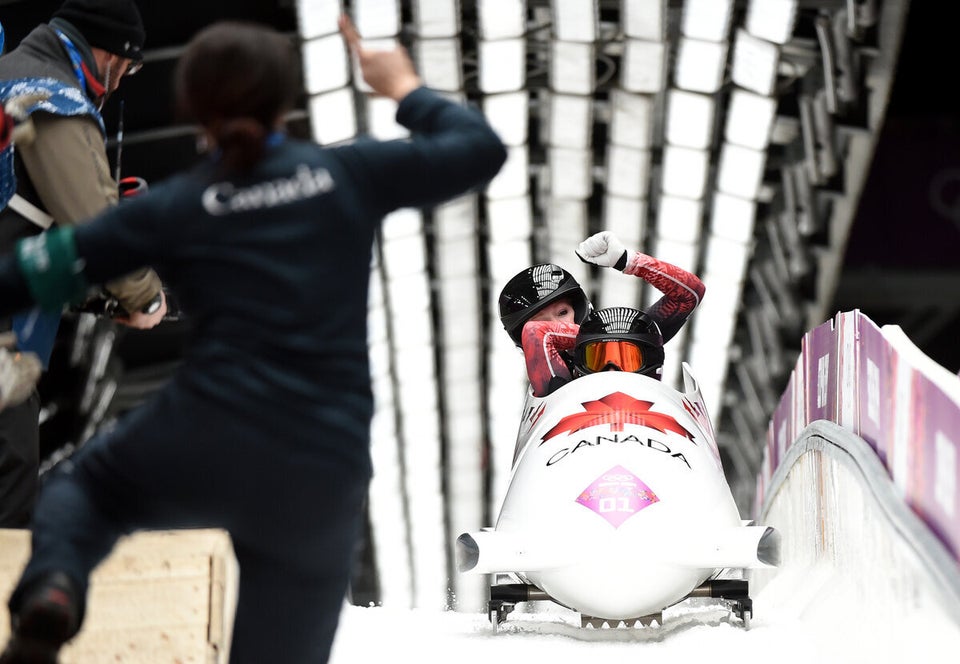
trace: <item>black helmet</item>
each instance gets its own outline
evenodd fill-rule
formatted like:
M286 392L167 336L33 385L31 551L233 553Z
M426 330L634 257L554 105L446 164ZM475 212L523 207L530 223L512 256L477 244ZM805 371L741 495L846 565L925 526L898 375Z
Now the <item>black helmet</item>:
M509 280L502 290L499 297L499 309L500 319L505 329L518 347L522 345L521 336L523 325L548 304L567 298L573 305L576 323L582 321L591 308L588 298L575 278L565 270L557 265L548 263L532 266L522 271Z
M664 359L663 338L657 323L645 312L627 307L611 307L594 311L581 323L574 350L574 364L576 371L582 375L605 370L611 366L618 370L638 373L659 379Z

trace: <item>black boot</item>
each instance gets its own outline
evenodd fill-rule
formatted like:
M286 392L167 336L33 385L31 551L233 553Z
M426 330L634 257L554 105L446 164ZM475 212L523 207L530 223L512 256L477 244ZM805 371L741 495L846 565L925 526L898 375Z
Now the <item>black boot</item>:
M15 593L12 600L11 620L12 634L6 648L0 656L0 664L56 664L58 653L62 645L78 632L82 616L82 601L76 584L64 572L50 572L38 578L21 591Z

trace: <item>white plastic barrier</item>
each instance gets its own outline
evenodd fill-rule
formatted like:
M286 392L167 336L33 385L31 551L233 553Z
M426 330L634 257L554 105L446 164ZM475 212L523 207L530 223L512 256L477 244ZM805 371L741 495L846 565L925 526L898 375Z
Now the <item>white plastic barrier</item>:
M790 577L799 574L803 584L815 583L814 570L831 570L827 577L841 577L848 593L847 600L871 610L896 612L897 616L916 613L941 615L954 623L953 629L960 635L960 576L950 552L905 503L871 447L865 441L833 423L821 420L807 426L793 443L770 481L769 491L758 521L784 533L781 550L782 563L779 570L751 570L751 590L762 593L770 583L787 584Z
M768 497L772 477L805 427L818 419L833 422L867 442L893 482L901 500L913 510L948 551L953 560L955 573L960 574L960 493L957 486L960 473L960 379L931 360L909 341L898 326L880 327L856 310L838 313L834 319L808 332L803 338L802 349L788 385L770 422L761 473L758 478L754 514L759 514Z

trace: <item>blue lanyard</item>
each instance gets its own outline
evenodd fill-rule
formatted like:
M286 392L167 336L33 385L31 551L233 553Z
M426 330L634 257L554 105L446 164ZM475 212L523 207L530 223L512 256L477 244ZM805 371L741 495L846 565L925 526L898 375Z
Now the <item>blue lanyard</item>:
M86 91L87 87L86 80L82 66L82 59L80 53L70 39L60 30L55 31L65 46L72 63L75 72L83 90Z

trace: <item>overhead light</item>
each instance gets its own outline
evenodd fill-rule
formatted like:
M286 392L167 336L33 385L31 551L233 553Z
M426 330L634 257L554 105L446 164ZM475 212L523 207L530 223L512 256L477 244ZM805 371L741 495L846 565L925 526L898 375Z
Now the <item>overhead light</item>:
M833 16L821 14L815 20L815 27L820 47L823 76L823 84L826 94L826 103L829 113L844 115L853 107L858 107L861 95L858 77L859 64L855 57L851 34L847 32L849 24L841 19L842 12Z
M359 34L363 36L363 40L372 39L377 39L396 36L400 31L401 18L399 3L395 0L354 0L352 15Z
M442 308L441 311L457 311L462 308L462 316L466 317L472 312L478 311L479 302L471 302L477 296L472 290L477 287L478 261L477 238L473 237L462 237L446 240L440 245L435 257L437 269L437 274L440 279L440 293L451 293L453 309ZM455 286L466 281L466 287ZM461 297L459 304L455 301ZM463 292L457 295L458 290Z
M310 119L312 134L315 140L322 145L327 145L341 142L354 138L357 134L357 129L353 91L346 87L335 91L310 97L309 101Z
M496 40L521 37L526 33L526 0L480 0L477 10L479 33L482 40Z
M747 243L753 238L756 212L756 201L728 194L721 191L716 191L713 196L710 223L711 232L715 235L741 243Z
M479 46L479 88L485 93L491 93L515 91L524 88L525 83L526 57L526 44L524 39L504 39L493 41L480 41Z
M381 236L384 242L414 236L422 236L424 232L423 219L421 212L415 208L401 208L390 213L383 224Z
M658 42L633 39L627 39L624 43L624 48L621 63L621 86L626 90L633 92L656 94L663 90L666 71L666 55L667 51L665 42Z
M812 98L810 94L800 94L798 99L801 133L803 144L804 160L810 182L816 185L822 185L836 173L838 168L837 159L833 145L834 137L832 118L826 107L826 96L821 88Z
M764 220L763 227L766 231L767 243L770 257L780 279L786 282L792 281L792 276L790 266L790 261L780 227L771 216Z
M547 141L549 145L557 147L585 149L591 147L593 124L592 105L592 97L580 95L552 94L548 96L549 113L548 136Z
M715 42L724 41L727 37L730 27L733 4L732 0L686 0L683 6L681 29L682 35L696 39Z
M753 242L743 243L710 233L707 239L703 273L714 275L733 283L739 283L743 281L748 263L753 250Z
M397 102L387 97L380 97L372 96L366 100L367 131L371 136L380 140L391 140L409 137L409 130L396 121Z
M577 199L548 198L545 205L545 213L550 221L548 229L548 238L552 248L557 248L555 253L562 256L573 257L573 252L577 245L585 238L589 218L586 201Z
M651 95L635 94L618 89L614 89L610 96L610 139L613 144L636 148L652 148L652 137L655 106L655 97Z
M785 44L791 37L796 17L798 4L797 0L751 0L748 5L745 23L747 31L754 36L779 44Z
M349 83L350 69L342 37L338 33L329 36L312 39L303 43L301 50L303 63L304 87L308 94L315 94L327 92L343 87Z
M607 145L606 184L606 191L617 196L636 198L645 198L648 194L651 154L650 150L637 149L614 144Z
M575 149L550 147L547 151L547 160L550 176L550 195L555 198L565 198L582 200L590 197L593 183L592 172L592 164L593 154L591 149Z
M391 280L411 274L420 274L426 272L426 255L423 236L408 236L403 238L395 238L383 244L384 262Z
M624 34L627 38L642 39L652 41L664 41L667 12L667 0L622 0L621 19L621 24Z
M835 144L835 132L834 115L828 110L827 94L825 90L821 89L814 94L814 102L812 107L813 115L813 126L817 137L819 150L818 155L818 169L822 179L827 180L836 175L839 169L839 159Z
M555 38L561 41L586 42L593 42L597 40L598 24L598 9L596 0L566 0L565 2L551 3L553 19L553 30Z
M704 196L709 165L709 153L705 150L700 150L667 144L664 148L663 155L663 163L662 190L668 194L688 198L699 199Z
M728 346L733 337L736 326L737 316L731 313L739 311L743 285L739 282L732 282L717 278L711 278L709 288L709 295L705 297L695 311L693 330L694 336L708 335L717 342L718 346ZM703 279L713 276L704 274Z
M763 179L766 156L765 151L755 150L725 142L721 147L717 180L717 188L722 192L749 199L756 199Z
M526 90L519 91L485 95L482 100L484 115L491 126L506 145L513 146L521 146L527 143L529 121L528 112L529 96Z
M595 307L627 306L637 308L643 308L642 297L644 282L638 279L625 279L623 275L613 270L602 270L599 275L597 283L597 293L593 303Z
M590 278L589 266L576 258L574 251L578 245L588 234L589 217L586 200L549 198L545 205L545 214L550 221L546 238L547 260L563 265L582 285L589 284Z
M533 230L533 218L530 197L523 196L512 198L490 199L486 201L486 207L488 222L488 230L491 242L497 244L502 242L519 240L528 242Z
M652 252L658 259L694 273L698 270L698 262L699 248L696 242L679 241L659 235L654 240ZM653 305L664 294L653 288L648 288L645 297L647 306Z
M485 191L487 197L491 199L506 198L513 198L525 195L529 189L529 159L525 145L507 147L507 157L506 161L497 174L488 184Z
M391 327L396 346L420 346L424 339L432 338L433 334L429 313L431 300L429 286L424 272L412 273L389 277L386 286L386 292L390 302L393 319ZM394 269L386 264L384 270Z
M667 104L666 139L671 144L692 148L706 149L712 145L714 130L714 100L711 96L672 88L668 93Z
M449 353L453 348L464 347L473 356L478 358L481 333L480 311L480 289L476 274L465 275L445 276L440 280L439 303L441 310L441 331L444 341L444 355L449 357ZM466 372L453 375L458 380L469 379L470 374Z
M300 35L305 41L316 37L335 34L339 36L338 20L343 11L341 1L332 2L328 0L298 0L296 7L297 11L297 20Z
M765 150L769 143L777 107L777 102L774 98L757 94L744 90L735 88L731 93L727 112L724 136L727 141L757 150Z
M685 37L681 37L679 41L676 66L674 74L674 82L677 87L684 89L698 92L711 93L717 92L721 87L726 67L727 42L713 42Z
M460 43L458 39L438 39L423 39L417 40L414 46L419 72L424 84L435 90L448 91L457 91L463 89L462 70L460 52Z
M439 251L437 251L435 257L437 273L442 279L442 287L446 288L448 279L467 278L474 284L478 273L478 250L476 236L462 236L462 237L447 239L438 244ZM468 309L469 302L465 301L461 304L465 311L477 311L471 305Z
M779 62L780 52L778 45L752 35L743 29L738 29L735 37L731 77L735 84L764 96L773 96Z
M725 382L729 358L729 348L712 341L708 338L694 338L689 346L688 356L690 365L694 368L701 391L712 419L716 422L722 407L721 394L715 391L711 391L708 386L722 386Z
M603 229L611 231L627 246L639 249L646 233L647 200L638 198L613 195L608 190L603 200Z
M422 39L453 37L460 33L460 16L458 0L416 0L412 5L412 13L418 37Z
M689 198L682 198L665 194L660 196L657 208L657 227L658 236L680 242L693 243L698 241L701 233L703 201Z
M595 86L594 45L587 43L551 41L550 79L551 89L562 93L586 95L592 93Z
M487 257L491 282L497 290L518 272L532 264L530 237L522 239L488 245Z
M434 234L439 242L464 237L477 238L478 203L476 194L467 194L438 205L433 208L434 226Z
M813 236L821 236L827 231L825 219L819 208L814 186L810 180L806 167L802 162L790 165L789 169L793 175L795 210L798 232L808 241Z
M462 326L457 325L457 320L444 322L445 331L449 333L448 339L456 339L458 343L454 346L444 343L441 358L445 377L444 384L456 388L446 394L457 394L456 399L450 399L462 411L458 414L464 416L470 412L467 408L475 408L473 413L479 421L482 408L480 401L480 386L483 381L480 375L480 354L478 350L480 343L480 320L468 317L466 321L461 318ZM455 302L451 302L457 312L480 311L479 302L471 303L464 302L459 308ZM474 431L464 430L457 433L465 436L472 435ZM456 418L467 422L466 417ZM471 425L475 418L470 418Z

